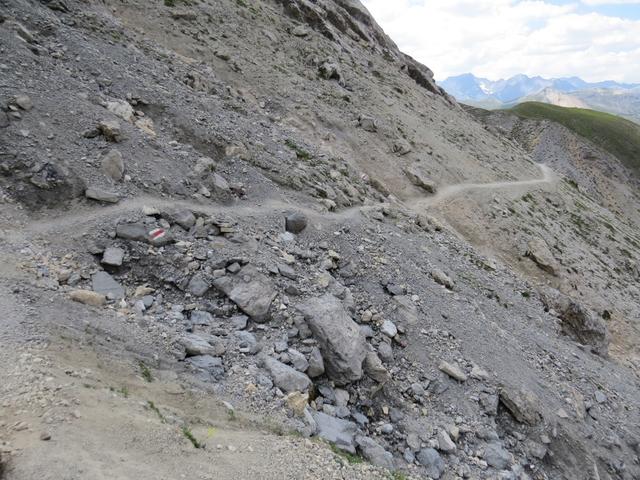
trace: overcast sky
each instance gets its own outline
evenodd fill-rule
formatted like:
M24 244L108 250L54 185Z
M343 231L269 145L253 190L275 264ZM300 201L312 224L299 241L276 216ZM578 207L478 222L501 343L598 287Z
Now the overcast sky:
M588 81L611 80L640 83L640 1L620 0L362 0L378 22L403 51L411 55L432 69L437 79L468 72L494 80L520 73L547 77L578 76Z

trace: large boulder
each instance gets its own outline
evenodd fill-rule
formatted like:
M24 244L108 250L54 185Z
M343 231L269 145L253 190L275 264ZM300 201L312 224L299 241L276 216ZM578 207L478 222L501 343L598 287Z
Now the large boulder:
M255 267L247 265L234 275L227 275L214 280L213 285L233 301L241 310L252 318L255 322L265 322L269 317L269 311L272 303L276 296L276 292L269 279L257 271Z
M535 425L542 419L540 399L532 392L523 388L518 388L512 385L505 384L500 388L499 395L499 400L514 418L518 422L530 425Z
M556 306L557 311L562 322L562 326L563 332L577 341L582 344L591 346L594 351L602 355L608 354L609 337L608 330L605 321L600 317L580 304L568 298L563 298L562 302Z
M311 414L317 426L317 435L321 438L335 445L341 449L355 454L355 436L358 430L356 423L330 416L322 412L312 411Z
M547 309L554 312L562 322L561 326L563 333L581 344L590 346L594 352L604 356L608 355L608 348L610 339L606 322L602 317L566 295L557 290L549 288L541 291L540 296L543 303Z
M359 451L365 459L366 459L375 466L383 467L389 469L393 469L394 467L393 455L376 442L376 441L369 437L361 436L357 436L355 440Z
M262 364L269 373L270 374L274 384L281 390L287 393L294 392L303 392L308 390L311 385L311 380L303 373L279 361L274 358L265 356L262 360Z
M97 293L114 300L118 300L125 297L125 290L111 275L103 271L97 271L92 278L92 290Z
M275 385L282 390L287 393L298 391L301 392L308 390L312 383L308 376L281 362L271 357L266 356L261 360L264 367L269 373L272 378Z
M526 256L539 266L539 268L548 273L555 276L559 272L559 267L558 263L550 249L546 241L540 238L534 238L528 242L527 247Z
M359 327L351 318L339 299L330 294L326 294L321 297L311 299L298 307L305 319L314 337L318 341L328 376L340 386L361 379L363 374L363 362L367 354L366 343Z

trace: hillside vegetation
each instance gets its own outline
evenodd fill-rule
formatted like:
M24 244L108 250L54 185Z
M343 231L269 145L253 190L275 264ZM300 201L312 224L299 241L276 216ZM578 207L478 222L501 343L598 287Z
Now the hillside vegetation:
M511 111L523 118L544 119L558 122L583 137L591 141L617 157L636 174L640 173L640 126L630 121L611 114L578 108L567 108L536 102L526 102L512 108Z

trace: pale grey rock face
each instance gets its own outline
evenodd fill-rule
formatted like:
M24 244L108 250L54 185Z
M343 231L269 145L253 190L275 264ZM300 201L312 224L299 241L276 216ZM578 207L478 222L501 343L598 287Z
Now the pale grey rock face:
M363 373L362 367L366 354L365 341L358 326L351 318L338 299L329 293L321 297L313 298L297 307L303 314L308 325L314 337L318 341L327 373L331 379L340 384L350 383L361 378Z

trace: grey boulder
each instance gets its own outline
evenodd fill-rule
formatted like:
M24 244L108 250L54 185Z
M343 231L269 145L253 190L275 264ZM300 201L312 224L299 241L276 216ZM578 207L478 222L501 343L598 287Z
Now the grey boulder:
M336 446L341 449L355 454L355 436L358 430L357 425L352 422L334 417L321 412L311 412L317 427L317 435L321 438L336 445Z
M416 456L418 463L424 467L427 475L435 480L440 479L445 469L445 463L438 452L432 448L426 448L419 451Z
M276 292L269 279L257 271L254 267L247 265L234 275L227 275L214 280L213 285L235 303L241 310L252 318L255 322L265 322L269 317L269 311L272 303L276 296Z
M389 469L395 468L394 467L393 455L371 438L363 436L357 436L355 441L359 451L365 459L366 459L373 465Z
M109 298L115 300L121 299L125 297L125 290L113 277L106 272L100 271L94 274L92 278L92 290Z
M283 363L271 357L266 356L262 360L263 366L269 373L275 385L286 393L297 391L304 392L310 387L312 382L306 375Z
M109 247L104 251L101 263L103 264L113 266L121 266L123 262L125 252L122 248L114 247Z
M351 318L339 300L331 294L326 294L321 297L311 299L298 307L305 319L313 335L319 344L327 374L336 384L343 385L361 379L363 374L363 362L367 353L365 340L358 325Z
M218 357L223 355L226 349L224 344L218 337L212 336L207 336L207 338L193 334L188 334L180 340L181 345L185 348L186 357L209 355L209 356Z

